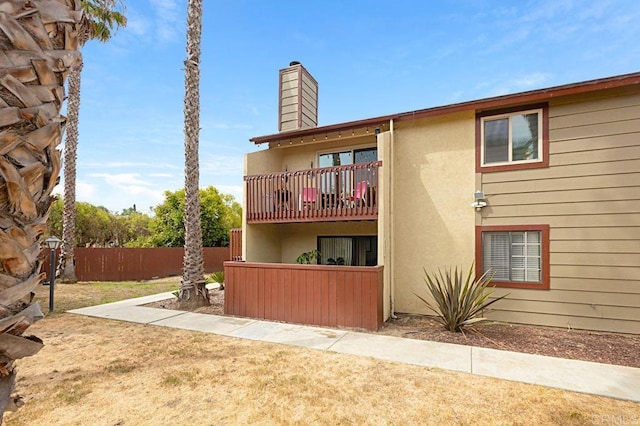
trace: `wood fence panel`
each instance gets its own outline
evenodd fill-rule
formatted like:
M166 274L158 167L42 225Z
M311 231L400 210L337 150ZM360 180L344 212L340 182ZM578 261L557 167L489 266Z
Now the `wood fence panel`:
M315 265L272 264L237 262L224 262L225 278L225 314L311 325L328 326L342 326L376 330L382 325L383 311L383 267L359 267Z
M74 248L76 278L80 281L137 281L170 276L177 276L182 274L184 252L183 248ZM208 247L203 249L203 254L206 273L222 271L224 262L230 260L230 252L228 247ZM42 250L43 263L41 270L49 275L50 265L49 250Z

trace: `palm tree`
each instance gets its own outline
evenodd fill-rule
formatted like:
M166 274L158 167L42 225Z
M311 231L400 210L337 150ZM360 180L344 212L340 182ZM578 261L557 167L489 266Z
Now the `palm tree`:
M204 274L204 266L202 250L202 236L200 212L199 187L199 159L198 155L199 141L200 110L199 95L200 69L199 71L202 18L202 0L188 0L187 11L187 38L185 68L184 132L185 138L185 234L183 277L179 292L179 304L182 309L191 309L209 304L208 292L205 285Z
M22 404L21 399L13 394L16 376L14 360L36 354L43 345L41 340L33 336L24 337L25 330L42 316L39 303L32 304L32 291L45 278L40 272L41 260L39 254L51 200L51 193L57 182L60 166L60 153L57 148L61 141L64 124L60 111L64 97L64 83L68 70L79 62L78 35L82 14L74 0L50 1L32 0L28 2L2 2L0 37L3 45L2 60L0 64L0 423L4 411L15 409Z
M75 220L76 216L75 206L76 192L76 162L77 156L79 111L80 103L81 73L84 63L80 61L71 71L69 75L69 90L67 114L68 118L64 151L64 201L63 224L63 242L60 259L61 271L61 280L65 282L76 282L74 262L74 248L76 244ZM116 0L83 0L81 4L83 15L79 37L80 48L89 40L94 39L103 42L108 41L112 35L111 30L115 27L126 26L126 17L115 9L121 3Z

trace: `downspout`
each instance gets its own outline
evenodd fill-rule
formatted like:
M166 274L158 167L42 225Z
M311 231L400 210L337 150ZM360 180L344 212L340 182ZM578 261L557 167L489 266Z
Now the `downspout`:
M393 180L392 178L394 158L393 152L394 148L394 123L393 119L390 119L390 143L389 152L390 164L388 165L389 169L389 184L387 189L389 192L389 226L391 237L389 258L391 270L389 271L390 283L390 317L393 319L397 319L395 312L395 287L393 270L394 272L394 240L395 242L394 234L393 207L394 209L393 194Z

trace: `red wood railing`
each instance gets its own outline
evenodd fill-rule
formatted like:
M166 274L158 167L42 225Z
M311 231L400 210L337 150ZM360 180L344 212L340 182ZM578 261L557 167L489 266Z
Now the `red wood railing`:
M382 164L381 160L375 162L259 175L245 176L247 188L247 198L246 215L248 223L270 223L357 220L369 220L377 218L379 201L378 184L378 169Z
M376 330L383 324L383 266L368 267L255 263L233 262L225 262L225 291L224 314L292 323L336 327L349 327Z
M233 261L242 261L242 228L235 228L230 230L230 259Z

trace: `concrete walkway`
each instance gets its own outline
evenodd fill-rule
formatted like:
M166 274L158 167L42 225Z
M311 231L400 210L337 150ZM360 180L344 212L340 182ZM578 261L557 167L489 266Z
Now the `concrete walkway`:
M248 339L370 357L383 360L437 368L508 380L552 387L578 392L640 402L640 368L636 368L504 351L484 348L410 339L335 329L271 322L248 319L143 307L141 305L174 297L169 292L155 295L73 310L68 312L88 316L212 333L224 336Z

